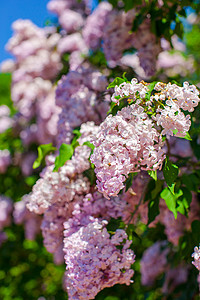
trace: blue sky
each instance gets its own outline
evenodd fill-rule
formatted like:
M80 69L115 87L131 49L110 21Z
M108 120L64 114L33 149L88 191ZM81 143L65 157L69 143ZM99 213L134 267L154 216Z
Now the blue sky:
M47 12L46 6L49 0L0 0L0 29L1 27L0 34L0 63L5 59L10 57L9 53L6 52L4 48L9 38L11 37L12 33L11 25L13 21L20 18L25 19L29 19L33 21L37 25L42 27L47 19L54 17Z

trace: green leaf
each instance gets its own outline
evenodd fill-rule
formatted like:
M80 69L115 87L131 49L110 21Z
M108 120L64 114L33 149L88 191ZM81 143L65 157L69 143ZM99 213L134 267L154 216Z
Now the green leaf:
M113 82L110 83L107 88L108 89L115 87L117 85L118 86L125 81L125 80L119 77L116 77Z
M153 171L149 170L147 171L150 176L156 181L157 181L157 170L154 171L152 170Z
M155 199L160 193L162 189L163 185L163 182L165 182L161 180L157 180L155 183L155 187L151 192L151 199Z
M150 200L148 204L148 224L149 224L154 221L156 217L159 213L159 203L160 193L162 189L163 185L163 181L162 180L159 180L155 181L151 181L154 183L154 187L150 192L146 192L150 194Z
M56 157L54 170L52 171L58 171L58 169L64 165L67 160L70 160L73 154L74 150L72 146L73 145L66 144L62 144L60 147L59 151L59 155Z
M75 135L71 143L71 145L73 148L74 149L78 146L80 145L78 141L77 142L78 138L82 135L81 134L80 130L76 129L74 130L73 131L74 136Z
M168 158L169 157L166 157L164 169L163 167L163 174L166 182L168 186L172 188L172 186L176 179L178 175L179 170L178 166L177 166L171 162Z
M76 129L75 129L71 132L73 132L73 134L77 136L78 139L81 135L81 134L80 130Z
M173 212L175 219L177 218L177 210L176 203L178 198L183 195L183 193L181 189L179 189L177 193L176 192L174 196L168 188L165 188L161 193L160 195L162 199L164 199L169 210Z
M89 147L92 151L92 153L95 148L95 146L91 143L88 141L84 142L83 145L85 145Z
M126 186L125 192L129 191L128 190L132 185L133 178L139 173L135 172L133 173L129 173L128 177L125 182L125 186Z
M200 179L199 178L197 174L193 173L189 174L183 174L181 178L182 183L191 191L193 191L198 192Z
M44 144L39 146L38 149L38 156L36 160L34 161L33 165L33 169L34 169L38 168L41 164L46 155L56 150L56 148L52 146L52 143L48 144Z
M134 1L127 0L123 0L124 4L124 9L126 13L127 11L132 9L134 6Z
M96 175L94 171L94 168L91 167L90 169L84 171L83 174L83 175L89 179L91 186L95 184L96 180Z
M150 201L149 200L148 207L148 225L155 220L156 216L159 215L159 197L156 197L156 198Z
M165 188L161 193L160 195L162 199L164 199L169 210L173 212L175 219L177 218L176 202L176 198L174 196L170 191L168 188Z
M128 82L128 80L125 75L126 75L127 72L124 72L122 76L125 82Z
M192 195L191 191L187 188L185 187L181 187L182 192L183 190L183 194L180 198L180 199L182 202L186 210L186 212L189 208L192 200Z
M184 137L177 137L180 138L185 139L191 141L192 141L192 139L189 133L188 131ZM174 131L173 129L173 133L175 136L178 132L178 131L176 128Z

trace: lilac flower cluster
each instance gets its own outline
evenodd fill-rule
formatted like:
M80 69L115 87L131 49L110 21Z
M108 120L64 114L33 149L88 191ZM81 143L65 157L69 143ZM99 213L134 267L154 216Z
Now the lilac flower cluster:
M100 131L92 141L95 147L94 152L91 157L91 161L95 166L95 170L97 177L97 188L103 193L105 197L116 196L124 186L124 183L129 173L139 171L140 169L147 170L155 170L160 168L165 157L162 148L163 144L160 133L154 128L152 120L147 115L142 107L136 104L124 108L118 112L116 116L108 116L100 126Z
M70 143L73 136L72 131L83 123L89 121L93 121L98 124L105 118L108 107L108 101L102 101L100 93L104 91L107 84L107 80L99 71L93 70L90 68L82 68L76 71L72 71L62 78L58 85L56 92L56 101L57 105L61 107L63 112L59 115L58 128L59 131L58 136L58 144L66 143Z
M108 232L104 226L105 222L99 222L98 219L94 219L86 226L81 228L70 236L64 239L64 243L65 261L67 265L67 268L65 280L65 284L67 288L69 299L94 299L98 292L104 288L113 286L117 283L129 285L131 281L134 271L130 269L135 260L135 256L132 250L129 249L131 242L127 240L127 236L124 230L118 229L114 235L111 238ZM122 246L122 251L116 248L120 245Z
M106 2L100 2L99 4L92 14L87 17L86 23L83 29L83 35L85 42L90 49L95 50L99 48L101 44L101 40L103 37L104 30L106 22L107 16L111 11L112 10L112 6L110 3Z
M0 134L7 130L7 129L12 127L13 123L13 121L11 117L10 116L10 109L5 105L0 105Z
M48 143L52 141L57 133L57 129L56 125L58 116L60 109L55 104L55 91L50 80L54 79L62 67L60 55L56 50L56 46L60 38L60 36L53 27L51 29L39 28L30 21L28 20L17 20L13 25L14 35L9 41L6 47L15 57L15 61L12 62L12 69L11 64L3 63L2 68L3 72L12 71L12 85L11 94L15 107L18 109L19 113L16 118L15 126L20 130L20 135L25 144L27 145L33 142L40 143ZM34 124L32 121L33 118L37 118Z
M165 270L167 265L167 255L169 251L166 241L158 241L150 247L145 251L140 262L141 270L140 269L141 273L142 276L141 281L143 285L148 286L153 284L158 276L162 274Z
M11 217L13 206L12 200L9 198L3 195L0 195L0 246L7 238L7 236L5 232L3 231L4 227L6 227L10 225L12 221Z
M193 252L192 256L194 259L194 261L192 262L195 267L200 271L200 248L196 247L194 249L194 254Z

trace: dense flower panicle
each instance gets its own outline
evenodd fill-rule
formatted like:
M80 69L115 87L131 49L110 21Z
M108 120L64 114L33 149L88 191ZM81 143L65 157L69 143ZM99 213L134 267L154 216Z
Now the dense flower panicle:
M51 82L40 78L30 79L26 80L13 84L12 91L12 97L15 104L20 113L17 120L19 125L21 129L20 135L25 145L26 144L30 144L31 142L44 143L49 143L53 141L57 133L57 126L58 116L61 110L60 108L55 105L55 90L52 86ZM36 122L30 125L26 124L34 117L36 117Z
M115 67L118 60L122 57L123 51L131 47L132 47L133 40L135 33L130 33L135 15L135 11L131 10L126 13L123 11L119 11L112 9L106 16L103 31L103 50L107 60L110 67Z
M8 167L11 163L11 157L10 153L8 149L3 149L5 150L0 150L0 174L1 174L5 173Z
M95 164L95 170L97 177L97 186L99 191L103 193L105 197L116 196L124 186L124 182L129 173L139 171L140 169L147 170L152 170L160 169L163 161L165 157L162 149L163 143L160 135L157 130L153 128L153 124L144 111L144 109L136 104L124 108L118 112L116 116L108 116L100 126L99 132L92 141L95 147L93 154L91 156L91 162Z
M11 214L13 206L12 201L11 199L5 196L1 195L0 196L0 230L1 230L5 227L10 225L11 223Z
M193 260L192 263L200 272L200 246L198 249L197 245L194 249L194 254L193 252L192 257L194 258L194 262Z
M54 27L42 28L38 27L28 20L17 20L13 25L14 34L7 44L7 48L15 57L15 59L12 76L12 82L11 95L15 105L19 113L16 117L15 127L17 127L24 144L28 145L33 142L40 143L48 143L53 142L57 133L57 126L56 126L60 109L55 104L55 92L50 80L54 79L62 67L60 55L56 49L60 36L56 31ZM35 124L28 124L33 122L33 118L35 118Z
M55 203L48 208L44 213L44 215L41 226L42 233L44 240L44 245L48 251L54 255L54 259L57 264L63 263L64 259L63 246L63 232L64 228L63 224L71 215L73 204L74 203L57 202L59 203Z
M147 76L152 76L155 74L156 70L156 63L158 54L161 52L161 48L159 39L152 33L151 28L151 24L150 19L145 19L145 20L139 27L135 34L132 44L132 46L138 50L138 55L141 67L143 68Z
M81 173L86 170L89 169L90 165L88 160L90 153L90 149L86 146L80 146L76 148L75 153L71 160L67 161L65 165L60 168L58 172L53 172L54 165L47 166L45 171L41 174L42 178L39 179L33 187L33 191L29 196L29 200L27 206L29 210L39 214L44 213L53 203L60 202L71 202L73 199L76 193L81 195L83 193L87 193L89 190L89 181Z
M40 214L45 212L52 204L60 202L63 203L68 203L72 201L75 195L85 195L89 192L90 186L88 179L81 174L86 170L90 168L90 163L88 159L90 155L91 149L87 146L82 144L86 141L90 141L93 133L97 132L98 128L93 122L89 122L81 125L80 131L82 135L79 139L80 146L77 146L71 159L66 162L64 166L59 169L58 172L53 172L54 167L55 157L53 156L47 156L47 166L40 175L41 177L36 183L33 187L33 191L29 196L29 198L27 206L29 210Z
M90 49L95 50L101 45L101 40L103 36L105 23L107 15L111 12L112 8L111 4L107 2L100 2L99 4L92 14L88 16L87 20L86 18L86 23L83 29L83 37L87 45Z
M160 108L156 110L157 113L154 119L155 120L157 121L157 125L161 125L163 129L161 133L163 135L174 135L178 137L185 137L186 134L191 126L190 115L185 116L183 112L182 113L178 105L172 100L168 100L167 99L165 108L163 109ZM177 131L176 133L172 132L176 130Z
M25 235L26 239L33 240L35 239L36 235L40 232L41 218L41 217L29 211L26 207L26 201L27 195L24 195L21 201L15 203L14 205L14 209L13 213L14 221L16 224L24 224L25 230Z
M125 284L129 285L134 272L131 267L135 260L135 256L132 250L129 249L131 242L127 240L127 236L124 230L118 229L114 235L111 238L105 227L105 221L100 223L97 219L93 219L87 226L81 228L70 236L64 239L64 246L66 269L67 269L65 277L65 286L68 292L69 299L94 299L98 292L106 287L110 287L116 284ZM122 245L122 250L117 249L117 245Z
M189 83L188 82L184 82L182 87L180 87L175 84L167 83L169 84L163 84L159 82L158 82L155 87L156 91L160 91L161 95L164 95L167 100L167 98L174 101L178 107L186 111L190 112L194 111L194 107L196 107L200 101L199 95L199 91L197 89L194 85L189 85Z
M90 13L89 1L87 0L86 0L79 2L75 0L50 0L47 5L48 10L53 13L57 14L59 22L60 24L60 19L61 19L66 10L72 10L77 12L82 15ZM67 20L64 21L67 22Z
M198 278L197 276L197 281L199 285L199 291L200 289L200 246L198 249L197 245L194 249L194 254L193 252L192 256L194 259L194 261L192 261L192 264L198 269L199 273Z
M64 10L59 18L59 22L63 29L65 29L67 33L70 33L75 31L79 29L83 26L84 22L84 20L81 14L79 14L79 13L69 9L65 9L67 10Z
M104 198L101 193L97 192L93 192L95 193L90 193L85 196L80 202L75 203L72 214L72 217L67 220L64 224L65 232L65 237L69 236L73 233L78 231L82 226L87 226L93 219L98 217L98 220L105 220L109 221L111 217L112 218L116 219L120 217L125 220L126 216L126 211L128 210L129 206L127 202L118 197L113 197L109 200Z
M4 61L0 63L0 71L3 73L11 73L15 70L16 66L14 61L12 60L14 59L8 59L4 60Z
M69 72L66 76L62 78L58 85L56 92L56 103L63 109L59 117L58 126L59 133L58 136L58 144L66 143L70 143L73 136L72 131L83 123L89 121L94 121L97 125L105 118L108 107L108 101L102 101L101 99L102 97L100 93L104 90L107 84L107 80L99 71L88 69L79 69L81 70L73 71Z
M146 250L145 251L140 262L141 269L140 269L142 277L141 276L141 281L142 285L147 286L153 285L157 277L162 274L165 270L167 265L167 255L170 249L166 248L167 244L166 241L158 241Z
M8 106L4 105L0 105L0 134L2 133L9 128L12 127L13 123L13 119L10 116L10 108L9 110Z
M87 55L88 49L80 33L78 32L63 37L59 40L58 45L58 51L62 54L66 52L73 53L75 52L73 51L80 51L83 55L83 53Z
M120 98L126 97L130 97L131 99L136 100L136 96L139 92L140 99L137 100L138 105L142 99L144 99L146 94L148 90L147 86L142 83L141 81L139 84L136 78L132 78L131 83L122 82L119 86L116 85L114 90L114 94L112 95L111 100L116 103L119 104L120 99L118 99L120 95Z
M16 58L16 69L13 73L14 79L19 78L23 79L23 77L28 75L32 77L36 77L40 76L44 79L51 79L55 77L60 70L62 66L59 55L55 49L55 46L60 38L60 34L54 33L49 36L49 32L46 32L45 29L38 27L28 20L18 20L13 23L14 36L9 40L7 46L7 50L11 52Z
M194 73L194 58L190 56L184 57L181 52L179 52L171 53L167 51L163 51L158 55L157 64L157 69L160 70L160 69L164 70L164 74L166 77L170 77L172 78L178 75L178 74L182 74L183 77L187 77L190 74Z

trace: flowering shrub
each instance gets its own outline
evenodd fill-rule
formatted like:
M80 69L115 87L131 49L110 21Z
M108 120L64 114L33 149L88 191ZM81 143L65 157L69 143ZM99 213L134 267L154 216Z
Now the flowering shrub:
M200 271L199 237L200 223L199 185L200 179L200 149L199 142L200 124L198 68L195 64L200 58L186 33L186 45L180 40L185 32L181 19L187 16L187 5L197 14L200 9L196 1L187 1L183 4L176 1L111 1L98 3L93 11L88 1L65 0L50 0L47 8L58 17L49 25L41 29L28 20L18 20L13 23L13 34L6 47L15 59L3 62L1 66L0 87L0 249L2 258L0 276L0 299L114 299L198 299L198 285L200 278L192 264ZM187 46L190 57L182 56ZM192 28L196 28L198 20L194 19ZM191 16L184 21L191 24Z

